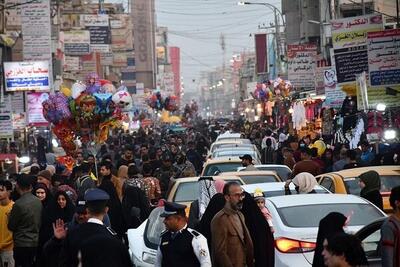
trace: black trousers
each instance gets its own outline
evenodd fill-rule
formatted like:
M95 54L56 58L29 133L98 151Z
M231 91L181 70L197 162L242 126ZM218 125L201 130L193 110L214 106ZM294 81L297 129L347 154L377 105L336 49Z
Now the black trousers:
M37 250L37 248L35 247L14 247L14 253L15 267L34 267L34 263Z

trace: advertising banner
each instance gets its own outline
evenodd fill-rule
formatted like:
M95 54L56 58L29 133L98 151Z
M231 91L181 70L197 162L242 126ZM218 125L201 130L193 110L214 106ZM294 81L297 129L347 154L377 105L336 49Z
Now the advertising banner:
M25 91L29 90L40 91L50 91L49 80L49 61L37 61L35 62L4 62L4 75L5 79L6 91Z
M77 56L90 54L90 32L85 30L74 30L72 31L67 31L63 33L64 37L64 51L65 55L73 56Z
M325 94L326 98L324 104L326 106L330 108L337 108L335 109L341 108L344 100L346 96L346 93L342 91L337 82L336 71L334 68L332 68L324 70L324 74L323 76L324 80Z
M11 97L11 101L12 111L14 113L20 113L25 112L25 105L24 92L14 92Z
M63 70L66 71L78 71L81 69L80 62L80 58L76 56L75 57L71 56L66 56L64 57L64 61Z
M29 125L36 126L47 126L48 124L47 120L44 118L43 114L43 110L42 103L49 98L49 94L47 93L40 93L36 92L34 93L28 93L27 96L28 121Z
M11 112L0 112L0 138L12 138L13 136L13 125L12 116Z
M368 49L369 77L371 87L372 86L400 85L400 29L394 29L392 30L388 30L368 33L368 39L367 43Z
M46 44L45 48L47 48L47 54L51 55L51 35L50 12L50 0L40 0L32 3L22 5L21 17L22 25L22 32L24 44L24 54L35 54L35 48L42 48L42 45ZM41 54L42 50L36 52L37 54ZM47 61L49 59L47 55L46 57ZM37 41L38 43L34 42Z
M296 89L296 91L306 91L315 89L315 83L314 81L316 65L317 46L313 44L306 44L302 45L288 45L288 78Z
M26 126L26 113L24 112L20 113L13 113L12 117L13 123L13 129L16 130L23 130Z
M383 29L383 20L381 15L372 14L364 16L345 18L331 21L332 40L334 51L335 64L336 68L338 83L352 82L356 80L356 74L360 74L364 71L368 72L367 34L367 32L379 31Z
M21 0L5 0L5 6L15 6L11 8L7 8L6 28L8 30L20 30L22 25L21 16L21 6L18 5L21 3Z
M255 41L256 61L256 70L257 74L266 73L268 72L268 67L267 46L267 34L263 33L264 34L255 34Z
M85 27L109 27L109 16L106 14L98 14L94 15L82 15L81 21L82 19Z
M89 30L90 34L90 41L91 51L94 52L110 52L111 36L110 32L111 32L109 27L107 26L90 26L86 28Z
M324 95L325 93L325 84L324 79L325 71L327 70L331 70L332 67L330 66L328 67L317 67L315 71L315 84L316 94L319 95Z

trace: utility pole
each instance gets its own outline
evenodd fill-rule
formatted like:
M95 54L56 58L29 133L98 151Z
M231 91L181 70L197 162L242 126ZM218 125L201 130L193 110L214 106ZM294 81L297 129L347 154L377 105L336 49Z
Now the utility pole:
M400 29L400 17L399 2L400 0L396 0L396 12L397 16L396 14L397 20L397 29Z
M280 31L280 27L278 19L278 14L276 6L274 9L275 25L275 36L277 51L277 64L278 74L282 73L281 72L281 52Z
M365 1L363 0L361 0L362 8L362 15L365 15L366 13L365 5Z

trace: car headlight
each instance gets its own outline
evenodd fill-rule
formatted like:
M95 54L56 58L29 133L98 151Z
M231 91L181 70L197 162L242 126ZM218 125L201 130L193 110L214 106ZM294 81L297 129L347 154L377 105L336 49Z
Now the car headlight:
M142 260L147 263L150 264L155 264L156 262L156 255L145 252L143 252L142 256Z

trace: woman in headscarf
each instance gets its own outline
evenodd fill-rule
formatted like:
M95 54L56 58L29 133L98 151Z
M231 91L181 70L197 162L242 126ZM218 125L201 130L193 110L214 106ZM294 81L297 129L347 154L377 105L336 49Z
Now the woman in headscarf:
M292 179L294 180L287 180L285 184L285 195L291 195L291 192L289 188L289 184L292 183L295 185L295 188L298 194L303 194L316 193L314 189L314 187L318 184L315 178L312 174L305 172L303 172L298 174Z
M359 178L359 185L361 189L360 196L365 199L369 201L375 205L382 210L383 210L383 202L382 197L380 193L381 184L380 175L375 171L371 170L360 175Z
M209 177L201 177L198 182L199 188L199 194L198 199L192 202L190 208L188 222L188 227L193 229L197 228L197 226L205 211L212 197L217 193L215 185L215 181Z
M219 179L215 181L215 187L217 192L210 200L207 207L200 220L195 230L199 231L207 240L209 248L211 248L211 227L210 229L211 222L214 217L225 205L225 199L222 192L225 184L225 180L219 180Z
M45 209L51 201L52 200L52 196L50 191L45 184L41 183L37 183L34 188L32 193L41 200L42 206L43 204L43 209Z
M245 218L245 223L250 233L253 243L254 251L255 267L273 267L275 254L274 239L273 235L270 229L270 226L261 211L257 204L249 193L245 192L245 197L243 200L243 207L241 211Z
M43 209L42 214L42 220L41 227L39 233L38 256L37 262L40 263L42 262L42 257L44 256L42 253L42 249L45 243L52 237L53 233L53 224L56 220L60 219L67 223L71 221L75 212L75 207L70 198L68 194L64 191L58 191L55 195L51 202L48 204L47 208ZM37 266L43 266L38 264Z
M324 240L329 238L334 235L340 233L344 233L343 226L344 228L347 218L343 214L336 212L331 212L320 221L319 225L316 246L312 266L315 267L325 267L324 260L322 253L323 249L323 244Z

